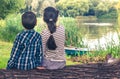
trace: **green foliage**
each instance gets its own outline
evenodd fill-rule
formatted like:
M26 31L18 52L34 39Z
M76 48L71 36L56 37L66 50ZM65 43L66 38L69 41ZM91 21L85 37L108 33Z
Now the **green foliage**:
M95 15L95 16L99 17L103 15L109 14L109 12L116 12L116 10L114 6L117 4L113 1L114 2L107 0L102 1L98 0L91 0L91 4L90 9L92 9L94 11Z
M0 28L5 26L5 20L0 20Z
M13 42L18 32L19 33L22 29L21 20L20 15L15 16L17 15L12 15L10 16L5 19L6 21L6 26L5 27L1 27L0 32L0 39L6 41ZM16 18L13 18L14 17Z
M80 31L80 29L77 24L75 19L73 18L67 17L69 18L61 18L61 20L60 18L61 24L65 26L65 35L66 33L65 37L66 35L65 46L70 47L70 46L77 47L84 47L82 37L83 37Z
M100 19L105 18L109 19L107 18L112 19L116 19L118 16L116 11L112 11L112 12L107 13L103 15L99 15L98 18Z
M16 27L18 26L7 26L7 27L0 29L1 33L0 31L1 36L0 34L0 39L1 39L5 41L13 42L18 32L19 34L20 30Z
M6 42L0 40L0 58L1 56L0 61L0 69L5 68L10 55L10 52L12 47L12 43Z
M61 13L59 14L66 16L68 16L71 17L69 16L73 17L77 16L82 15L86 12L88 11L89 7L88 0L60 0L56 3L56 7L60 10Z
M113 11L110 12L117 12L115 11L114 11L115 10L115 7L113 7L117 4L113 1L105 0L104 1L98 0L59 0L56 4L56 6L60 12L60 14L61 16L70 17L83 16L81 15L88 16L90 15L99 17L106 14L109 14L109 11L112 10L113 10Z
M120 27L120 0L116 6L117 11L118 15L118 24Z
M24 4L25 0L0 0L0 4L1 2L0 7L0 18L4 19L5 17L11 13L19 12L20 9L24 8L25 5Z

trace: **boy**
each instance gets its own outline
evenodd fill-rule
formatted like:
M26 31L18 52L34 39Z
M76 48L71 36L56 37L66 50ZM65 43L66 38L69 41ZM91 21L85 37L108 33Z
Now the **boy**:
M32 12L25 12L22 16L22 24L25 29L25 30L17 35L15 40L14 43L11 53L10 58L7 64L7 69L15 69L24 70L28 70L32 69L37 68L37 67L42 65L43 54L42 50L42 46L41 35L33 30L36 24L37 20L35 14Z

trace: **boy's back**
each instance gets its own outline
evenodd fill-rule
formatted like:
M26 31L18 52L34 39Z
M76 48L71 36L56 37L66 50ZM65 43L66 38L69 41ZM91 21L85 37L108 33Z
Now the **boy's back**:
M33 19L33 23L29 21L27 22L28 21L24 20L24 18L22 18L22 21L25 21L21 23L23 23L23 25L25 28L25 30L17 35L15 40L14 43L11 53L11 56L9 60L7 65L7 69L14 69L27 70L33 69L39 66L41 66L42 58L42 45L41 38L40 34L34 31L33 29L36 23L35 24ZM29 16L32 21L31 16L29 13L26 15L30 15L26 17L25 15L25 19ZM29 22L32 23L31 26L29 24L28 26ZM35 19L36 21L36 16Z

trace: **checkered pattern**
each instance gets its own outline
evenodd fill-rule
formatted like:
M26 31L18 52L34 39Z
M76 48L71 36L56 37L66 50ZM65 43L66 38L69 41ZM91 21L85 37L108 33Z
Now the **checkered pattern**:
M14 42L13 48L12 49L10 58L7 65L7 69L11 69L14 68L22 70L28 70L36 68L37 66L41 66L42 64L43 55L42 50L42 40L40 34L36 32L33 30L27 30L23 31L24 32L18 34Z

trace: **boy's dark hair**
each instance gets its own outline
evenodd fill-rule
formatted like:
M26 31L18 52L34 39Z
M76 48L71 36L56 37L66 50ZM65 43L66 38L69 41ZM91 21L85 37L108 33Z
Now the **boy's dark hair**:
M32 12L25 12L22 16L22 26L23 24L24 28L29 29L33 29L35 27L37 19L36 20L36 15Z
M51 34L47 41L46 46L49 48L47 49L54 50L58 47L57 46L55 42L54 38L52 34L56 31L56 24L58 16L59 11L52 7L48 7L44 9L44 15L43 19L47 24L49 30Z

